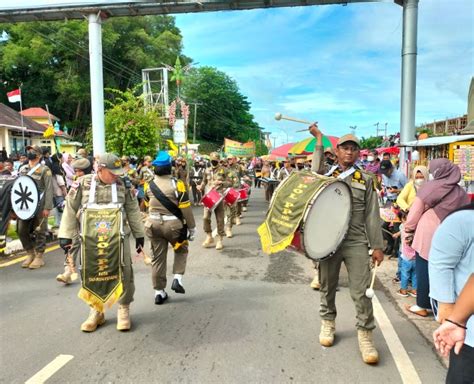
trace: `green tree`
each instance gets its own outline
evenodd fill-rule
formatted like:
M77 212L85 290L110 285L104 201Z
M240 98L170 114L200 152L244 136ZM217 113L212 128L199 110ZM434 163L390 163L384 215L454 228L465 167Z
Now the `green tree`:
M250 112L250 104L246 97L242 95L236 82L225 73L212 67L199 67L189 71L183 82L183 96L186 102L195 102L200 103L196 117L198 138L217 143L222 144L225 137L239 141L254 141L260 152L264 151L261 139L261 129L255 121L253 116ZM191 107L190 122L194 122L194 108ZM192 137L191 125L188 137Z
M161 137L160 133L163 128L164 123L156 111L144 112L143 98L135 95L133 91L107 90L114 96L112 101L107 101L109 108L106 113L105 117L106 135L106 150L121 155L134 155L141 159L147 155L154 155L161 144Z
M8 33L9 37L6 41L0 42L0 102L6 102L6 92L22 85L23 103L24 107L49 105L50 110L81 139L91 121L90 102L88 36L88 25L86 21L74 20L73 21L3 24L1 28ZM141 82L141 69L174 63L177 55L181 56L182 62L189 63L189 59L180 54L182 49L182 37L173 16L148 16L144 17L131 17L111 18L104 22L102 36L103 50L104 86L124 91L135 86Z
M363 149L373 149L378 147L382 144L383 140L383 138L381 137L372 137L366 138L362 137L360 141L361 147Z

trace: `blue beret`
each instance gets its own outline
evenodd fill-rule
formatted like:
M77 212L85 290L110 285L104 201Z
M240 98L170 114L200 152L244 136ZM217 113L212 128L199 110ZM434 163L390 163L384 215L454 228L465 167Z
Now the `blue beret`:
M160 151L152 163L153 166L164 166L171 165L171 158L169 154L165 151Z

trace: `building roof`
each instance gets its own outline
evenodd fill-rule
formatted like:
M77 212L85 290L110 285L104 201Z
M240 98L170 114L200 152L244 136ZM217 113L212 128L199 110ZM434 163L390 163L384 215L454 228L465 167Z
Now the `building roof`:
M0 102L0 127L4 127L16 131L22 131L21 117L20 113ZM26 129L26 131L31 133L42 134L46 129L44 126L34 121L28 117L24 116L23 119L23 125Z
M433 146L444 145L460 141L466 141L474 139L474 134L472 135L460 135L446 136L432 137L425 139L421 140L417 140L400 144L400 146L413 147Z
M32 118L48 118L48 112L42 108L38 107L32 107L26 109L21 112L22 115L25 116ZM49 115L52 121L60 121L60 119L50 113Z

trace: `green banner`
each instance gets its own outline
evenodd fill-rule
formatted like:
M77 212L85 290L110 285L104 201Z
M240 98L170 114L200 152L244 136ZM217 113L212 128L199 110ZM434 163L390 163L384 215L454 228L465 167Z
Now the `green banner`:
M307 208L313 197L318 191L330 178L317 175L309 171L299 171L297 172L292 172L280 185L274 193L271 204L264 222L258 228L263 251L269 254L278 252L283 250L291 244L294 234L298 228Z
M119 299L123 292L121 262L123 247L120 231L122 219L122 211L118 208L88 208L84 210L82 220L82 245L81 249L82 267L82 287L79 293L79 297L98 311L103 312L105 307L110 307Z

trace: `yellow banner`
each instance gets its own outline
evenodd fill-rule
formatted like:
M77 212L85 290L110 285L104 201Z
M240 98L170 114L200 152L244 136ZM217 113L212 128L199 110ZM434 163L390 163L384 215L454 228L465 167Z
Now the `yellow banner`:
M224 151L226 154L233 155L239 157L255 157L255 143L253 142L242 143L225 138L224 147Z

